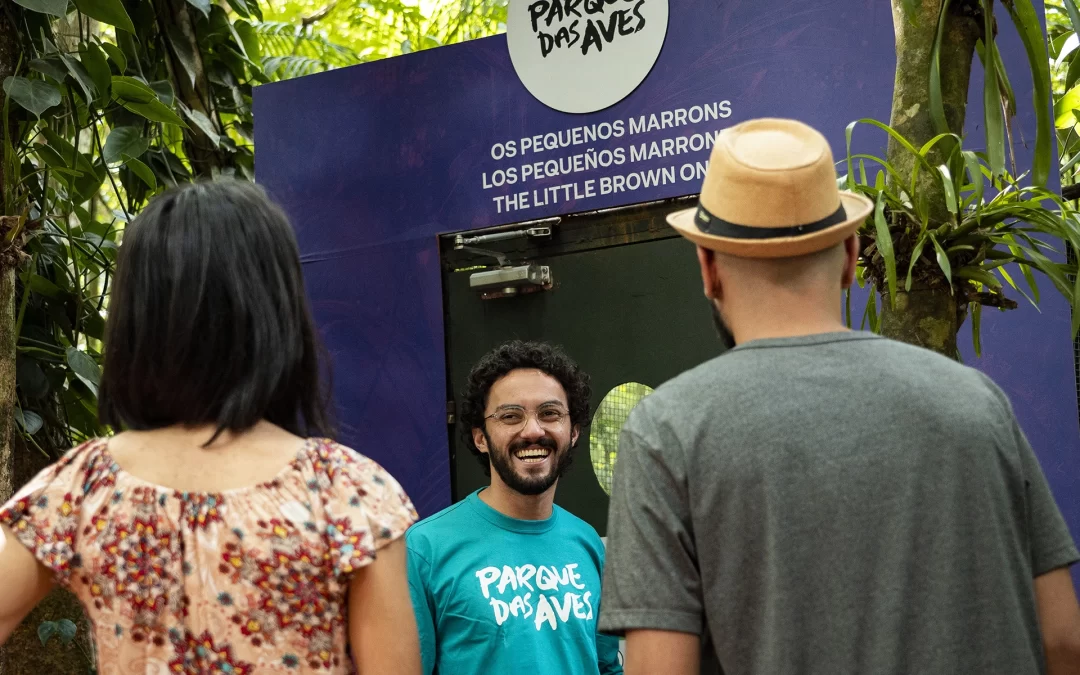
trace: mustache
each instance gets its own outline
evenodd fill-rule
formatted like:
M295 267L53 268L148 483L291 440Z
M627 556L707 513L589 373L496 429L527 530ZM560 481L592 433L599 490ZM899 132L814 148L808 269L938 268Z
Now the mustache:
M507 448L507 452L512 453L530 447L540 447L551 450L553 452L557 451L558 446L555 440L549 437L545 436L536 440L519 440L512 442Z

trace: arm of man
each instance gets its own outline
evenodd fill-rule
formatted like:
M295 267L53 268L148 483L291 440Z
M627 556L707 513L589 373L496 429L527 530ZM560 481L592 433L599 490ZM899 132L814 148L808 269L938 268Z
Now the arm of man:
M415 617L411 606L406 567L406 548L402 537L380 548L374 561L353 573L349 588L349 636L355 664L359 675L418 675L421 671L421 661Z
M1069 569L1080 557L1067 525L1053 496L1046 476L1031 446L1019 425L1006 398L1005 404L1012 421L1014 436L1026 489L1027 530L1030 542L1030 552L1038 619L1046 658L1048 675L1080 675L1080 609Z
M0 645L3 645L25 617L48 593L54 585L53 577L51 571L39 563L31 552L25 548L6 526L0 526L0 578L4 579L3 589L0 593Z
M1048 675L1080 675L1080 610L1070 572L1064 567L1036 577L1034 584L1040 625L1046 657Z
M700 671L700 637L686 633L646 629L626 631L627 656L626 675L643 675L659 673L669 673L681 675L698 675Z
M635 409L621 435L610 509L600 628L609 633L626 636L625 675L698 675L703 617L701 586L689 505L686 462L677 440L654 430L645 415L648 398Z

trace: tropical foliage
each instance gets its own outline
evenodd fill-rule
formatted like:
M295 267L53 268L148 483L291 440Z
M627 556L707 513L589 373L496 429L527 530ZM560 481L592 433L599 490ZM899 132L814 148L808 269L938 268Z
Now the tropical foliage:
M1038 307L1040 292L1035 273L1040 273L1072 304L1080 291L1075 282L1075 266L1060 262L1061 245L1080 246L1080 222L1075 211L1058 194L1037 185L1025 185L1008 171L996 175L987 154L963 149L961 137L943 133L918 148L885 124L872 120L861 120L848 127L848 170L843 187L862 193L875 202L874 215L862 232L864 243L860 280L869 280L881 294L881 302L894 304L898 290L911 291L913 287L942 288L958 296L962 309L971 311L975 353L981 352L980 331L982 308L1014 309L1018 303L1007 295L1005 285ZM881 157L850 152L851 133L859 122L882 129L915 158L914 170L907 176L900 175L892 164ZM941 186L945 196L946 218L935 221L918 175L926 173ZM881 330L876 296L870 293L862 321L875 331ZM930 160L936 147L947 144L951 149L940 165ZM1080 322L1080 313L1074 314L1073 333ZM866 164L877 170L870 181ZM852 320L849 294L847 311L849 324Z
M929 138L911 138L876 120L861 120L848 126L847 173L841 182L875 201L874 215L863 232L865 245L859 279L870 282L883 303L880 316L875 294L870 294L862 322L875 330L889 330L880 319L883 314L914 311L909 302L898 308L897 297L914 289L947 292L953 300L943 306L943 313L956 312L950 320L951 340L940 341L941 351L955 351L955 331L970 311L976 354L980 351L980 321L983 308L1015 309L1014 292L1037 306L1040 299L1039 278L1044 278L1074 306L1080 297L1075 280L1075 264L1065 262L1065 251L1080 244L1080 221L1075 210L1052 189L1058 167L1052 151L1054 120L1051 115L1051 66L1039 19L1030 0L978 1L979 36L974 46L984 71L981 149L971 150L972 138L961 139L962 129L950 128L943 94L942 49L956 16L944 0L934 23L928 71L916 75L926 80L931 123ZM1012 124L1018 105L1028 104L1017 99L996 43L1001 26L994 9L1005 10L1024 46L1034 87L1033 102L1037 126L1030 166L1017 168ZM861 124L885 131L890 148L888 157L852 152L852 131ZM1076 122L1071 113L1064 115L1058 102L1057 128L1067 116L1069 132L1059 136L1068 157L1068 144L1080 144L1072 129ZM915 4L902 0L905 13L898 21L926 21L929 17L919 16ZM1061 55L1069 38L1057 34L1052 41L1052 52ZM1074 0L1064 0L1063 9L1080 24ZM1080 327L1080 313L1074 313L1073 333ZM1072 171L1076 162L1066 159L1064 169ZM1054 72L1063 72L1059 55ZM1080 64L1071 77L1080 78ZM961 99L966 101L967 81Z
M22 7L14 13L22 56L6 79L3 212L19 219L6 233L9 241L25 242L16 293L20 413L16 416L29 442L48 453L102 432L95 419L96 398L106 302L118 239L123 227L151 196L164 187L197 177L224 174L253 177L251 96L253 84L266 79L258 64L259 40L250 19L258 7L235 0L229 10L208 2L120 2L116 0L80 0L77 10L69 15L66 0L17 0Z

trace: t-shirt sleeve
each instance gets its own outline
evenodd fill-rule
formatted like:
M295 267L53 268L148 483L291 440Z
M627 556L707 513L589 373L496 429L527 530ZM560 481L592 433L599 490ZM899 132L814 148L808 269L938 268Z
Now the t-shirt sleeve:
M671 439L662 439L652 428L643 410L643 404L633 411L621 434L610 504L605 570L603 580L600 630L622 636L629 629L653 629L700 634L702 627L701 585L689 506L686 466L682 449Z
M1056 569L1074 564L1080 559L1077 549L1060 510L1055 501L1043 470L1019 424L1014 419L1013 423L1025 481L1027 501L1028 527L1030 539L1033 576L1039 576Z
M1020 470L1023 474L1027 520L1025 524L1030 544L1030 556L1033 576L1040 576L1050 571L1076 563L1080 557L1067 525L1050 489L1045 473L1017 419L1007 395L985 374L979 373L984 383L997 398L1003 408L1004 417L1011 426L1012 439L1019 457Z
M624 671L620 661L619 646L619 637L598 632L596 638L596 642L598 661L598 666L600 675L623 675Z
M35 557L40 563L52 571L58 583L68 585L72 571L79 566L76 546L84 494L98 479L107 474L101 467L101 458L86 452L89 447L89 443L70 451L60 460L41 471L0 508L0 520Z
M427 557L411 539L411 535L407 535L408 579L411 599L415 613L421 650L423 675L431 675L434 671L436 663L437 647L435 620L436 607L430 584L431 564Z
M330 493L326 498L326 527L335 574L349 574L373 561L379 549L400 538L418 517L410 499L397 481L376 462L340 445L337 452L330 451L323 454L324 468L330 484Z

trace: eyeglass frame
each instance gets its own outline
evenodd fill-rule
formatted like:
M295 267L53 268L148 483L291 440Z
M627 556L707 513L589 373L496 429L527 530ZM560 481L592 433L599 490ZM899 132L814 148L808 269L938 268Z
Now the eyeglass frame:
M499 406L495 412L482 418L485 422L490 419L499 421L503 428L514 431L519 431L527 426L530 418L535 418L540 427L546 429L557 428L563 421L571 418L571 412L564 406L554 401L542 404L535 410L530 411L521 406L510 404ZM496 418L500 413L515 410L520 410L524 417L520 425L507 425ZM553 410L560 413L560 419L554 422L542 422L538 416L545 410Z

